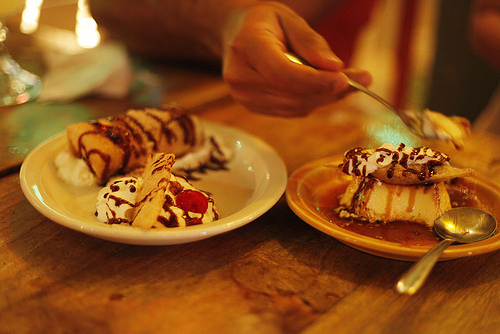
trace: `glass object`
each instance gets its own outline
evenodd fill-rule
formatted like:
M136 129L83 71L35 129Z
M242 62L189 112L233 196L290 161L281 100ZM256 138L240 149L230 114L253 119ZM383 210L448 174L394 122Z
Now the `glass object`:
M39 77L21 68L19 64L14 60L8 51L6 46L6 42L9 32L5 24L5 19L10 15L21 9L24 4L24 0L1 0L0 3L0 107L24 103L34 99L38 96L41 90L41 81Z

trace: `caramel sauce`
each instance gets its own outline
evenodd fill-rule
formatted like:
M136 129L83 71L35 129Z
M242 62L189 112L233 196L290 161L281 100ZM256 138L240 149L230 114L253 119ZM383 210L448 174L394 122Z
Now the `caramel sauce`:
M377 239L412 246L432 245L440 240L432 228L425 225L413 222L403 221L369 223L365 221L352 218L340 218L336 210L339 206L339 198L345 191L348 184L348 180L344 183L338 183L324 191L319 197L316 208L323 218L340 227L347 230L358 234ZM485 210L493 214L494 210L492 206L482 200L487 194L483 193L481 188L476 187L476 185L464 179L456 179L446 185L447 190L453 207L473 207ZM433 186L429 186L429 191ZM388 202L388 206L392 205ZM409 206L408 210L412 210Z

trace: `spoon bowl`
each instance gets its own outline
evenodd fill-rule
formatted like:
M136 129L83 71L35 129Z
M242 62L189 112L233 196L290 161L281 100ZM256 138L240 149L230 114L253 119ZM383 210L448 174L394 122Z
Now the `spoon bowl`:
M434 222L434 229L439 236L444 239L450 238L459 243L467 243L476 242L488 238L495 230L497 226L496 219L490 214L482 210L466 207L461 207L450 210L446 212Z
M445 249L454 242L465 243L477 242L485 239L491 236L495 231L497 227L496 219L490 214L480 209L465 207L461 207L446 211L443 215L434 222L434 230L443 240L438 244L432 248L401 277L396 286L397 292L413 295L422 285L436 262Z

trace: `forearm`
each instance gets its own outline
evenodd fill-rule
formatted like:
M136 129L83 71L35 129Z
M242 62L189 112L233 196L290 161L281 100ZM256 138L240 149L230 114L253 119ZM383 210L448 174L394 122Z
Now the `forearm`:
M151 56L185 59L215 59L220 57L222 49L224 25L235 12L244 7L256 2L256 0L151 0L144 1L127 0L90 0L93 15L99 24L106 28L112 36L124 41L134 51Z
M317 34L309 24L336 4L336 0L307 0L307 6L297 0L270 1L262 0L150 0L140 3L135 0L91 0L93 15L100 24L110 29L114 36L126 42L132 50L164 59L171 58L198 60L209 59L220 61L223 78L228 85L234 99L252 111L289 117L303 116L319 106L335 101L349 93L348 77L367 86L372 79L366 71L345 68L344 64L331 49L326 40ZM306 66L293 63L285 56L284 51L294 52L313 66Z
M134 51L150 56L186 59L219 59L224 51L224 35L231 18L236 17L238 12L248 6L266 3L262 0L148 0L144 1L128 0L90 0L91 10L97 22L108 30L111 35L125 42ZM290 7L307 21L313 23L332 8L345 0L310 0L306 2L302 0L283 0L279 2Z

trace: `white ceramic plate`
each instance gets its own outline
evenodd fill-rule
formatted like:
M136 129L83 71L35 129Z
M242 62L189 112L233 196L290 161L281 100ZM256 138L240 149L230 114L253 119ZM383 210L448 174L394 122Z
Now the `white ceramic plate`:
M260 139L233 128L204 121L207 134L217 134L234 152L233 158L227 166L229 170L211 171L201 175L200 180L192 183L197 187L212 193L220 214L219 220L207 224L158 230L144 230L122 225L110 225L99 222L94 215L96 198L100 187L76 187L70 186L59 179L53 161L60 152L67 149L67 142L65 133L57 135L41 144L26 157L20 172L20 181L23 192L30 203L42 214L60 225L100 238L117 242L142 245L165 245L191 242L211 237L237 228L254 220L266 212L277 202L284 192L287 181L287 172L283 161L269 145Z

